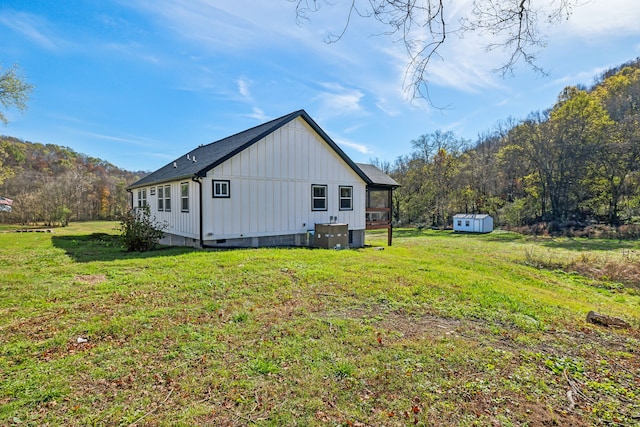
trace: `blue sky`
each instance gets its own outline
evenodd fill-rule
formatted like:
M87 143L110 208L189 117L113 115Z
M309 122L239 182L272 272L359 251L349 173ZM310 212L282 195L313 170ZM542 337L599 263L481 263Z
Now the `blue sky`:
M285 0L117 0L31 1L4 0L0 6L0 62L5 69L18 63L26 80L34 86L27 111L6 110L9 125L0 125L0 133L35 142L63 145L130 170L154 170L199 145L211 142L299 109L305 109L354 161L365 162L373 158L391 162L412 150L410 141L436 130L450 131L470 141L508 117L524 118L529 112L550 108L565 85L591 84L600 72L640 56L640 2L636 0L592 0L574 11L572 18L548 30L548 46L539 52L537 64L549 73L543 77L520 64L514 75L504 77L491 71L507 59L500 51L486 52L478 35L451 36L429 70L429 88L433 105L448 107L441 110L421 100L410 101L402 88L406 59L402 45L385 36L371 36L382 31L373 20L354 19L341 41L327 45L325 36L340 31L346 16L340 6L324 8L305 22L296 23L295 4ZM459 10L468 10L471 0L444 2L454 24Z

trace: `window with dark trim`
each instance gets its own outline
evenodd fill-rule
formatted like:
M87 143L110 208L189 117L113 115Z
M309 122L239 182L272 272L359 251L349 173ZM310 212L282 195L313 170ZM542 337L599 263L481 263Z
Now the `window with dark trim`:
M157 193L157 210L159 211L163 211L164 209L164 195L163 186L158 186Z
M339 186L339 210L353 210L353 186Z
M181 183L181 211L184 212L188 212L189 210L189 183L187 182L183 182L185 183Z
M171 210L171 189L170 185L165 185L164 188L164 211L166 212L170 212Z
M313 184L312 187L312 211L327 211L327 185L317 185Z
M230 180L212 180L213 192L213 198L230 198Z
M137 194L138 200L138 207L142 207L147 205L147 195L146 189L141 189L143 190L138 190Z

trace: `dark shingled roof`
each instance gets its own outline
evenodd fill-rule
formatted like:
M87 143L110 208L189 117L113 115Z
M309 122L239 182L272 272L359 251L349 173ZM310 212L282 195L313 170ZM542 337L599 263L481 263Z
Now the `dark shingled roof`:
M206 176L207 172L291 121L299 117L305 120L320 136L368 185L374 182L369 178L369 174L362 171L311 118L304 110L299 110L263 124L209 144L202 145L134 183L128 187L130 189L172 181ZM388 176L387 178L394 183L385 185L399 185Z
M356 163L357 167L370 179L370 184L380 186L391 187L395 188L401 186L396 181L378 168L372 164L368 164Z

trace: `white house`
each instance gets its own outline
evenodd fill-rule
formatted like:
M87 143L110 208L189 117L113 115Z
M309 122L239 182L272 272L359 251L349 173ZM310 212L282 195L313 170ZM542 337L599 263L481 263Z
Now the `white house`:
M482 233L488 233L493 231L493 219L490 215L484 214L457 214L453 216L453 231Z
M202 247L311 246L315 224L340 223L348 225L349 243L350 247L362 247L367 226L367 199L370 191L390 191L399 185L380 170L367 168L368 174L351 160L309 116L303 109L212 143L200 146L131 185L127 188L132 194L132 207L147 205L157 221L168 223L162 244ZM390 210L387 223L391 237Z

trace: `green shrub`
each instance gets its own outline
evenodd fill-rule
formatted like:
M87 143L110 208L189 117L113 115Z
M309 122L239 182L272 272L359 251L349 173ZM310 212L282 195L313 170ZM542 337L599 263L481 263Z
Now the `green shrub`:
M135 251L144 252L151 250L163 236L163 230L167 228L167 223L162 224L158 222L155 217L151 218L149 206L142 206L144 207L133 208L123 215L121 219L120 230L121 240L127 251L131 252Z

